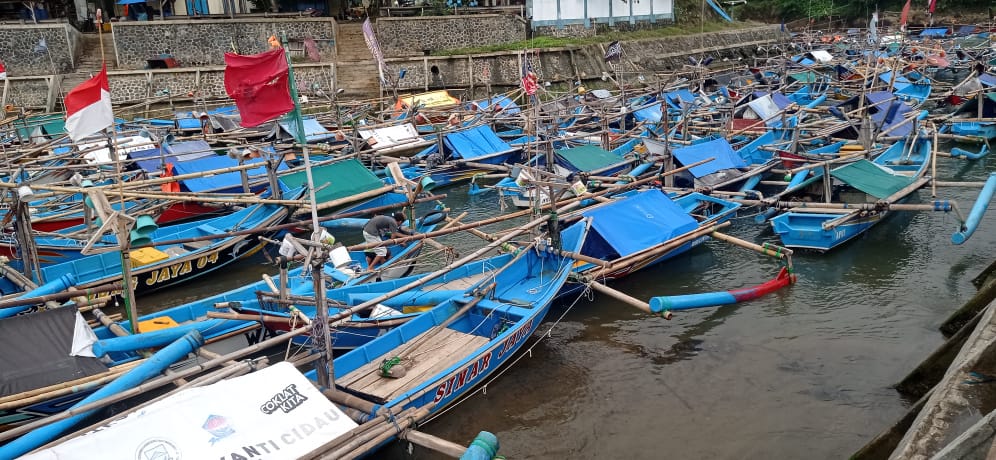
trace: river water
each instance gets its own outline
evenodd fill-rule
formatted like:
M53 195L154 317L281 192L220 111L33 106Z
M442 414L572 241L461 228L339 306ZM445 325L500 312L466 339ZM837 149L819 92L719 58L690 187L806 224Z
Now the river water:
M847 457L900 417L910 404L891 388L944 340L936 327L976 291L969 281L994 260L996 244L996 210L991 209L975 235L963 246L952 246L949 238L958 225L954 215L937 213L897 213L862 237L828 254L797 253L794 259L799 281L794 286L755 301L739 305L676 313L672 321L650 317L603 295L562 301L556 304L534 340L549 332L513 365L472 396L422 426L424 431L467 445L480 430L495 432L501 443L500 453L510 458L631 458L787 458L834 459ZM775 276L778 267L773 260L727 243L711 241L690 253L612 284L635 297L732 289L757 284ZM276 271L260 257L179 290L140 299L143 311L191 299ZM469 212L466 222L498 214L499 210L495 194L467 197L466 185L445 190L452 213ZM986 158L974 163L940 159L938 175L945 180L980 181L996 168L996 159ZM748 211L725 232L755 242L778 242L768 226L756 225ZM978 189L939 188L939 197L957 200L966 214ZM413 455L398 443L379 455L388 458L444 458L417 448ZM465 249L481 243L467 237L446 237L440 241ZM919 192L920 201L931 200L929 188Z

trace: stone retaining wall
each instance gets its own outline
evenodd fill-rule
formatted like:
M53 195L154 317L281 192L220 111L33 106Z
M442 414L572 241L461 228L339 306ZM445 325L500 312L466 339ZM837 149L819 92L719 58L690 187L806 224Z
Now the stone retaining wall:
M580 47L549 49L534 53L502 52L468 56L389 58L385 75L396 75L404 67L407 76L399 82L399 91L415 92L439 88L477 88L476 95L484 95L483 88L494 87L495 92L504 87L519 87L523 60L528 60L530 68L545 82L570 82L576 80L599 80L603 72L609 72L620 78L603 60L605 45L589 45ZM687 56L713 55L719 62L725 59L752 64L758 45L783 41L789 38L776 26L752 29L659 39L623 42L624 58L627 63L623 78L629 82L642 76L653 82L653 73L680 69L688 63ZM109 71L112 100L118 104L142 102L148 97L165 99L167 92L176 100L191 100L191 93L210 98L226 96L223 85L223 66L137 71ZM333 63L313 64L295 64L296 81L302 94L321 98L320 93L333 94L336 69ZM47 96L47 84L43 76L36 79L11 79L4 102L20 106L43 106ZM644 70L633 71L633 65Z
M377 38L384 56L389 57L424 55L426 50L431 51L465 48L514 42L527 39L526 22L517 15L505 14L477 14L463 16L385 17L379 18L376 23Z
M224 77L224 66L214 66L191 69L186 68L139 71L108 71L112 102L116 104L132 104L158 98L159 102L168 102L170 97L175 101L191 101L194 97L215 98L222 98L226 97L223 81ZM42 108L46 106L50 76L12 78L8 83L8 88L0 105L12 104L18 107ZM314 95L320 92L327 94L333 94L333 81L335 69L332 63L323 64L295 64L295 79L302 94ZM63 88L63 93L69 89ZM62 106L55 109L62 110Z
M0 58L3 62L9 76L44 75L73 72L76 59L79 54L79 32L70 24L2 24L0 28ZM43 38L45 47L38 47Z
M302 40L310 38L315 40L322 61L333 61L335 57L335 20L330 18L270 18L264 19L253 18L249 19L141 21L115 23L112 28L117 58L117 66L122 69L144 69L148 59L164 54L170 54L184 67L224 65L224 54L235 48L242 54L252 54L269 50L268 37L286 32L292 49L300 49Z
M400 69L406 69L406 77L399 82L398 89L404 91L422 91L447 87L452 88L497 86L512 87L519 86L524 59L528 60L530 67L542 81L559 82L600 79L604 71L615 74L612 68L604 62L605 45L598 44L566 48L544 49L537 53L505 52L489 53L471 56L427 56L415 58L388 58L386 75L397 75ZM778 25L743 30L623 42L624 79L653 78L653 73L680 69L688 63L688 56L712 55L716 60L753 62L758 45L788 40L788 35L779 31ZM634 66L645 70L633 70Z

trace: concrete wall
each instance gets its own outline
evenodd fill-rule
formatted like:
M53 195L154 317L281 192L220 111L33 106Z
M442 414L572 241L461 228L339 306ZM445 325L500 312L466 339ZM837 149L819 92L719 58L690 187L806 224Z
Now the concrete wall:
M528 59L532 69L542 81L559 82L600 79L603 72L614 72L603 60L605 45L588 45L568 48L544 49L538 53L500 52L468 56L430 56L387 59L385 74L395 76L402 67L406 70L406 77L399 82L399 91L421 91L446 87L452 88L473 87L480 89L487 86L514 87L519 85L524 59ZM652 81L653 73L680 69L688 63L687 56L711 55L721 62L724 58L734 61L740 59L751 64L758 45L788 40L788 36L780 32L778 25L752 29L696 35L623 42L624 59L647 71L641 72L628 70L622 74L627 81L643 76ZM431 71L434 66L438 72Z
M300 48L301 40L309 38L315 39L322 61L333 61L335 57L335 21L330 18L306 18L298 19L276 18L253 18L247 19L143 21L114 23L113 34L118 67L122 69L144 69L148 59L163 54L172 54L183 67L224 65L224 53L231 51L233 44L241 54L251 54L269 50L267 38L285 32L292 48Z
M436 16L396 18L388 17L379 18L376 23L377 38L385 57L414 56L423 56L426 49L432 51L464 48L521 41L527 38L525 21L516 15L496 14L477 14L461 16Z
M53 24L0 24L0 58L3 62L9 76L49 75L55 73L72 73L79 50L79 33L72 25L55 23ZM36 49L43 37L48 50Z

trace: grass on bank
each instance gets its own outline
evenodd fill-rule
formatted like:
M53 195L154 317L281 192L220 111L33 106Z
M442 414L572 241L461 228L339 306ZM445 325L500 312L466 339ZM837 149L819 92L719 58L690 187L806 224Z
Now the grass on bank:
M569 37L535 36L531 39L513 42L475 47L433 51L432 56L445 56L477 54L528 49L565 47L604 43L609 43L613 41L626 41L661 38L695 34L703 32L712 32L741 29L755 27L763 24L756 22L743 22L739 21L734 23L722 22L707 22L703 24L671 24L649 29L630 31L610 31L590 37Z

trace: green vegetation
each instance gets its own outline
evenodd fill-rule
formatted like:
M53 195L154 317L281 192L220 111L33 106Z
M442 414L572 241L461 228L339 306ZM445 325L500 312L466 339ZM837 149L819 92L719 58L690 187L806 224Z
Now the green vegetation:
M835 20L854 21L862 22L867 20L876 9L881 12L900 12L906 0L750 0L748 4L735 6L735 18L757 19L769 22L791 21L799 19L812 18L818 21L823 20L832 15ZM985 17L988 7L993 3L974 0L938 0L935 17L957 16L971 17L975 13L981 13ZM927 10L928 0L913 0L911 4L911 15L922 14ZM677 0L676 8L683 2L688 0Z
M591 37L563 37L537 36L528 40L470 48L435 51L432 55L441 56L447 56L530 49L553 48L603 43L608 43L614 41L627 41L685 35L703 32L711 32L754 27L761 24L754 22L738 22L733 23L721 22L707 22L703 24L694 24L682 23L662 26L658 28L632 31L611 31Z

